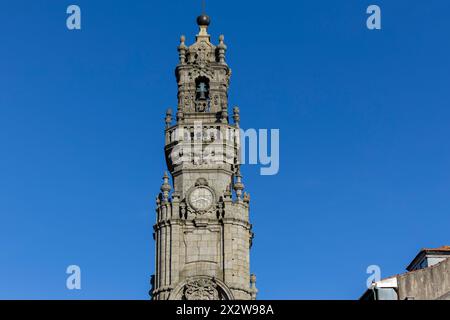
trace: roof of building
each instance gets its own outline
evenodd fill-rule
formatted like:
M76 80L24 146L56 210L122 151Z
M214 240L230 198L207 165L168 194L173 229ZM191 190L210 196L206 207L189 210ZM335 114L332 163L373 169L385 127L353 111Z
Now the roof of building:
M410 271L412 270L414 265L426 255L432 253L430 254L435 254L440 255L438 254L446 255L450 255L450 246L445 245L437 248L422 248L419 252L411 262L406 268L406 270Z
M443 246L436 248L425 248L421 250L423 251L450 251L450 246L445 245L447 246Z
M398 285L397 278L397 276L390 276L392 277L385 278L375 282L376 281L372 282L372 284L363 294L359 299L360 300L372 300L377 298L374 295L374 289L389 288L391 288L396 289Z
M371 287L367 289L359 299L362 300L371 300L373 297L373 288L397 288L398 284L398 279L419 272L426 272L426 270L437 268L442 264L449 260L446 259L436 264L423 269L419 269L381 279L380 281L373 283ZM438 252L438 253L442 252L446 255L450 255L450 246L442 246L442 247L431 249L422 249L416 257L413 262L414 262L421 253L424 254L427 252ZM437 299L440 300L450 300L450 292Z

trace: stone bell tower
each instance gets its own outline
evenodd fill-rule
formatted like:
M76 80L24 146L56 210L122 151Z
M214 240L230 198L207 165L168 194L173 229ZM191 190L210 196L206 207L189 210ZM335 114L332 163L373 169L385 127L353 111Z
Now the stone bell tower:
M155 300L246 300L256 299L256 277L250 274L249 256L253 235L249 221L249 208L250 196L245 192L239 165L240 144L239 127L239 109L234 107L231 124L228 109L228 91L231 72L225 60L226 46L222 35L217 46L212 44L208 30L210 18L204 14L196 18L199 29L195 42L191 46L187 46L183 35L178 50L180 60L175 72L178 86L178 105L175 118L171 109L167 110L165 121L165 157L172 180L172 186L168 174L164 174L161 191L156 201L156 223L154 227L154 238L156 242L156 259L155 274L152 278L151 297Z

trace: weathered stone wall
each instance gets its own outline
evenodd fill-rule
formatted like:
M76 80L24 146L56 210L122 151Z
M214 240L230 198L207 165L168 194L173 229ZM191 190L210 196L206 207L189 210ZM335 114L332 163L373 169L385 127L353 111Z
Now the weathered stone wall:
M450 259L446 259L446 260L427 268L414 271L398 276L398 291L400 300L408 299L425 300L445 299L450 300Z

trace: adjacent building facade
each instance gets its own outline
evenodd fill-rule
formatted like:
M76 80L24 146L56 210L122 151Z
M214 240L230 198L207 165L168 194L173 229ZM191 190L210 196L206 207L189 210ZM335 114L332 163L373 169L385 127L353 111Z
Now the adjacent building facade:
M156 264L150 293L153 300L247 300L256 299L256 277L250 274L250 250L253 238L252 227L249 221L249 211L250 195L245 192L240 167L239 109L235 107L229 115L228 94L231 72L225 58L227 48L221 35L217 45L213 44L208 33L210 18L204 14L197 18L199 30L194 43L188 47L183 35L178 48L179 62L175 72L178 86L178 107L175 115L170 108L165 116L165 155L169 174L164 174L161 190L156 202L156 223L154 227L154 238L156 242Z
M422 249L407 267L407 273L387 278L373 283L371 287L362 295L361 300L450 300L450 246L444 246L433 249Z

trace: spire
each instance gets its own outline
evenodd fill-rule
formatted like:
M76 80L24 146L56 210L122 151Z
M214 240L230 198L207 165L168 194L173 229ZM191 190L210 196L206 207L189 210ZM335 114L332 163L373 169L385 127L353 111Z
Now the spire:
M202 0L202 14L205 14L206 6L206 0Z
M206 14L205 9L206 3L205 5L205 0L203 0L202 3L202 13L201 15L197 17L197 23L200 29L199 33L197 36L197 41L201 40L202 38L206 38L209 42L209 35L207 31L208 26L209 26L211 21L210 17Z

